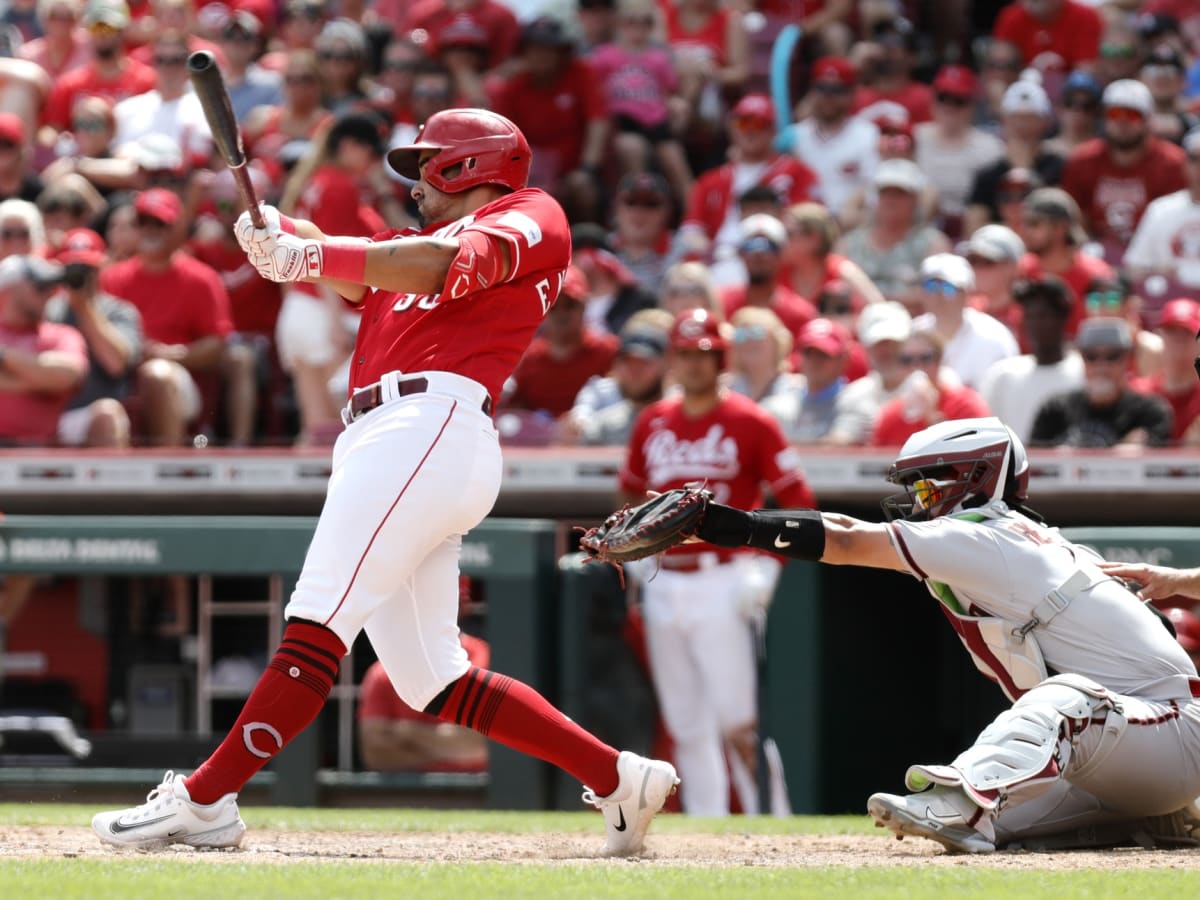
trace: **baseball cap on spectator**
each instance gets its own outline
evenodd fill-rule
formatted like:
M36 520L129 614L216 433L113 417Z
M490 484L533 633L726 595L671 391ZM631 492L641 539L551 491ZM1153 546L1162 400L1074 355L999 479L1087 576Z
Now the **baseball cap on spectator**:
M977 79L974 73L965 66L952 64L942 66L931 85L936 93L943 94L964 98L970 98L974 96L977 86Z
M751 93L742 97L734 106L731 114L734 119L740 119L764 121L774 124L775 114L773 103L767 95L762 93Z
M1052 111L1050 101L1043 87L1035 82L1026 80L1018 80L1009 86L1004 93L1001 104L1001 113L1006 114L1013 114L1030 113L1039 115L1043 117L1049 117Z
M1009 202L1013 200L1022 201L1034 190L1043 186L1043 181L1035 170L1027 167L1013 167L1008 170L1001 179L997 187L997 203Z
M833 56L827 56L817 59L812 68L811 79L815 87L819 88L852 89L856 83L856 71L852 62L848 58Z
M138 215L154 219L168 225L173 225L178 219L182 212L182 203L179 197L171 191L164 188L153 188L139 193L134 202L134 208Z
M1193 337L1200 333L1200 303L1189 298L1179 298L1168 301L1162 308L1159 320L1159 328L1176 327L1186 329Z
M568 265L560 292L560 299L564 298L582 303L586 302L589 296L590 289L587 277L579 268L573 265Z
M622 356L633 356L646 359L654 359L661 358L666 355L668 339L665 332L650 328L640 327L622 331L618 352Z
M1102 87L1099 81L1089 72L1077 69L1071 72L1063 82L1061 90L1061 98L1065 99L1074 92L1085 92L1091 97L1093 101L1098 103L1102 95Z
M1011 229L1001 224L988 224L976 230L967 242L965 248L965 254L968 258L975 257L992 262L1016 262L1024 256L1026 248L1021 238Z
M436 35L435 43L438 50L458 48L489 49L490 41L487 31L471 15L464 13L456 16Z
M257 38L263 32L263 23L255 14L246 9L236 9L231 11L225 21L221 30L223 36L242 34Z
M9 112L0 112L0 140L16 145L22 145L25 140L25 128L23 120L16 114Z
M860 314L857 329L859 341L866 348L886 340L901 342L908 339L912 331L912 322L911 315L903 305L895 301L887 301L880 303L867 304Z
M919 194L926 187L926 180L923 173L916 163L910 160L898 158L881 161L876 169L873 181L874 187L879 190L886 188L898 188L914 194Z
M69 231L64 235L60 249L56 256L56 260L64 265L82 265L99 268L106 260L106 244L97 232L86 228L77 228Z
M778 253L787 242L787 229L777 217L764 213L750 215L740 223L740 240L738 248L740 252L767 252Z
M872 31L872 42L885 46L891 46L902 47L911 51L918 50L919 40L916 29L911 21L906 18L897 16L883 19L876 22Z
M271 0L233 0L232 9L236 14L242 12L247 13L255 18L261 31L271 31L275 18L275 3Z
M797 346L799 350L813 349L828 356L840 356L848 351L850 342L849 337L838 323L825 318L814 318L804 325L797 338Z
M1093 317L1086 318L1080 322L1075 339L1076 348L1081 350L1095 348L1115 348L1128 351L1133 345L1132 334L1129 325L1124 319L1116 317Z
M1153 99L1148 87L1140 81L1132 79L1120 79L1110 83L1104 90L1102 97L1103 104L1106 109L1121 108L1129 109L1139 112L1145 117L1149 117L1153 110Z
M974 273L968 261L960 255L949 253L938 253L926 257L922 262L920 269L921 280L932 279L947 282L964 293L974 289Z
M1160 13L1141 13L1135 20L1134 24L1141 37L1148 41L1165 34L1172 34L1177 35L1181 34L1180 22L1173 16Z
M1077 247L1087 242L1087 234L1080 223L1081 215L1076 201L1063 189L1054 187L1041 187L1030 193L1024 202L1025 211L1029 215L1070 222L1069 238Z
M664 206L671 197L670 189L663 176L651 172L627 173L618 184L616 195L618 200L629 204L647 206Z
M85 9L81 23L86 27L101 24L119 30L125 29L130 21L130 10L125 0L90 0Z
M520 42L523 47L531 45L547 46L557 48L566 48L572 46L574 42L571 36L567 32L562 21L552 15L541 15L526 23L522 29Z
M7 288L27 280L40 287L47 287L61 282L64 270L62 264L29 254L12 254L0 261L0 289Z

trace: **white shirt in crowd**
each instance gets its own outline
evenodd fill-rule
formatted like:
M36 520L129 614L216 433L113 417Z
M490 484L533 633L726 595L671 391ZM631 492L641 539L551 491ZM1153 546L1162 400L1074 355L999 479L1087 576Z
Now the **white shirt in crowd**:
M1071 349L1060 362L1049 365L1038 365L1033 355L1024 355L998 361L986 371L979 390L991 412L1012 429L1021 441L1029 442L1036 416L1042 405L1051 397L1078 389L1083 383L1083 363L1079 353Z
M1184 287L1193 289L1200 288L1200 203L1195 202L1188 190L1184 189L1156 199L1149 204L1125 252L1122 265L1135 274L1160 274L1176 280Z
M836 216L842 213L849 199L870 184L879 161L878 154L879 130L874 124L859 117L850 117L837 132L825 133L812 118L790 125L781 133L778 142L779 148L794 155L814 172L818 179L820 199Z
M988 314L967 307L963 311L963 324L951 339L946 342L943 354L943 364L957 373L963 384L978 389L984 374L993 363L1019 354L1019 348L1013 335L1006 325ZM933 313L925 313L913 320L913 330L934 329L937 323Z
M914 129L915 161L937 193L940 208L949 211L965 210L976 172L994 163L1005 154L1005 146L1000 139L977 128L971 128L962 141L951 144L942 139L934 122L917 124Z
M149 134L163 134L175 140L179 145L185 159L207 156L211 149L211 133L198 98L191 90L176 100L164 101L157 90L126 98L113 107L116 126L114 145L119 147L132 143Z

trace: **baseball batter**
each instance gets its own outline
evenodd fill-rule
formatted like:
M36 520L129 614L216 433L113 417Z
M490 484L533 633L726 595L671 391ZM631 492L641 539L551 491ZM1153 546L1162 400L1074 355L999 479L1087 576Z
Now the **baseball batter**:
M397 693L407 704L560 766L588 785L583 798L602 810L607 826L606 853L617 855L640 851L647 825L679 781L672 766L611 748L566 718L528 685L470 664L457 630L459 559L462 535L486 517L499 491L502 467L497 434L489 414L493 402L557 295L571 254L565 213L545 192L526 188L531 156L525 137L509 120L484 110L453 109L430 116L414 144L390 151L388 164L416 183L411 193L427 226L416 232L383 232L369 239L325 237L310 221L284 219L273 207L262 208L269 228L256 231L244 215L236 230L252 264L273 281L318 280L363 310L351 371L352 394L343 415L347 425L335 444L327 496L297 586L286 609L287 624L280 646L227 738L187 779L170 771L142 806L96 815L93 829L104 843L152 850L175 842L204 847L236 846L245 832L235 799L242 786L317 715L328 697L341 659L364 628Z
M793 558L903 570L924 581L981 671L998 684L1014 702L948 765L914 765L905 776L909 795L873 794L867 808L878 824L900 835L926 836L955 851L986 852L1035 838L1056 846L1148 831L1175 840L1200 824L1191 811L1200 788L1200 685L1193 663L1153 611L1099 566L1101 560L1087 548L1069 542L1025 507L1029 468L1024 446L998 418L947 421L917 433L906 442L887 477L905 490L883 502L890 522L876 525L841 515L802 510L747 512L710 504L698 536L719 546L770 548Z
M683 779L682 808L695 816L729 815L729 783L724 745L733 749L729 761L735 774L745 773L737 791L745 812L758 812L758 795L753 786L757 758L756 663L751 627L761 626L781 568L776 558L745 548L730 550L690 543L665 554L659 572L645 579L642 590L650 670L665 725L675 742L676 762ZM635 422L619 484L627 501L640 504L647 490L658 492L701 481L720 499L736 505L760 505L764 483L782 505L811 507L815 500L800 470L798 454L790 447L776 420L748 398L723 388L719 381L726 345L717 320L705 309L692 309L678 314L670 336L673 373L681 391L644 409Z

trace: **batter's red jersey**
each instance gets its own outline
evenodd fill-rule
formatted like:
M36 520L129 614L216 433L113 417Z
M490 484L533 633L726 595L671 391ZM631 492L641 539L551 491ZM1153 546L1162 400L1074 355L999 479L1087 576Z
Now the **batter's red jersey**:
M481 290L473 281L461 285L462 294L453 297L369 290L362 304L362 319L350 372L350 390L372 384L389 371L414 372L428 370L455 372L485 385L495 403L504 382L512 373L550 306L557 299L571 254L571 238L566 216L559 204L543 190L528 188L503 196L455 222L434 224L418 232L393 230L376 234L374 240L421 235L451 238L469 230L480 232L508 246L512 265L506 281Z
M216 270L186 253L176 252L171 258L169 266L161 270L148 270L139 256L116 263L103 270L101 277L102 289L135 305L141 313L145 338L167 345L187 345L201 338L213 335L224 337L232 331L228 294Z
M621 490L638 495L648 490L661 492L695 482L704 483L718 502L749 510L763 506L762 485L766 484L781 508L814 508L816 500L802 473L798 452L788 442L777 420L751 399L728 391L710 412L694 419L683 412L683 398L675 395L649 405L636 419L619 479ZM689 554L709 546L689 544L675 551Z

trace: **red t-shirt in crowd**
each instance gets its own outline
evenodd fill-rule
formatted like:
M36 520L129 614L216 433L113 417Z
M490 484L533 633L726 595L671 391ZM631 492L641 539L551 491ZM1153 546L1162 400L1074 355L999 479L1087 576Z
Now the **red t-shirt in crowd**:
M1170 440L1174 443L1178 443L1190 425L1200 414L1200 382L1193 382L1189 390L1182 393L1168 393L1164 387L1162 374L1158 373L1143 380L1136 389L1143 393L1153 393L1165 399L1171 407L1173 415L1172 431Z
M126 58L124 66L114 79L101 79L94 65L89 65L69 71L55 82L46 101L42 117L44 123L60 130L70 128L72 107L77 99L84 96L100 96L115 102L156 89L157 77L153 68L131 59Z
M575 58L570 61L556 82L548 86L537 84L525 73L517 73L501 84L497 90L493 109L511 120L521 129L533 151L533 165L529 183L550 187L561 176L580 166L584 136L589 122L607 119L608 114L602 88L586 60Z
M736 163L730 162L704 172L697 177L689 194L682 222L702 226L710 239L715 238L728 217L731 206L739 199L733 195ZM780 154L771 159L756 181L755 186L768 186L775 192L786 207L813 199L818 180L814 172L793 156Z
M788 442L777 420L750 398L728 391L711 411L699 417L690 417L683 411L683 398L677 395L655 402L641 412L633 426L626 457L618 478L621 490L639 495L648 490L662 491L702 481L718 502L750 510L763 505L762 485L766 484L781 508L814 508L817 501L802 472L799 454ZM667 552L685 555L715 548L703 543L683 545Z
M352 359L350 389L370 385L389 371L415 372L432 370L453 372L485 385L495 403L504 383L519 362L546 313L559 294L571 254L570 231L565 214L558 203L541 189L527 188L503 196L455 222L434 224L420 231L388 231L375 235L375 241L420 234L452 239L467 230L481 232L508 246L513 267L505 281L482 289L476 280L464 275L450 284L449 296L441 292L430 295L369 290L361 306L363 318Z
M506 399L505 406L517 409L546 412L557 418L570 410L577 395L587 381L594 376L604 376L611 370L619 345L618 337L585 328L583 343L576 353L566 359L557 359L551 354L549 345L543 337L535 338L511 377L516 387Z
M901 446L909 437L933 424L923 419L910 421L905 418L905 401L903 397L897 397L884 404L876 419L874 431L868 444L875 446ZM939 386L940 394L937 409L942 415L942 420L965 418L985 417L991 414L981 396L968 386Z
M293 217L312 221L325 235L364 237L386 230L387 223L372 205L375 197L340 167L332 163L326 163L316 169L297 201ZM321 296L317 286L307 282L295 282L293 288L297 291L315 296Z
M1044 22L1032 16L1021 2L1012 2L999 12L993 30L993 38L1015 44L1021 51L1024 61L1028 66L1036 63L1039 68L1069 71L1098 58L1103 21L1097 11L1074 0L1066 0L1060 12L1051 22Z
M395 721L411 721L437 725L443 724L441 720L425 712L413 709L397 695L381 663L375 662L367 669L360 687L358 720L379 718ZM472 666L487 670L490 665L490 647L485 641L460 632L460 639ZM440 761L434 761L424 771L484 771L487 767L486 762L478 765Z
M805 325L817 316L817 311L811 303L784 285L777 285L769 308L775 313L796 339ZM732 285L720 290L720 300L727 320L731 320L735 312L748 305L746 298L748 288L744 285Z
M228 295L219 275L212 267L183 252L175 252L166 268L159 270L148 270L140 256L112 264L101 272L101 289L135 304L141 314L146 339L169 345L186 345L202 338L214 335L224 337L233 330Z
M659 6L664 14L667 42L672 51L677 54L704 53L713 67L725 66L727 59L726 47L730 10L722 8L714 9L712 13L699 29L693 31L685 30L680 20L677 3L660 3Z
M856 89L853 110L857 113L876 103L885 102L897 104L908 112L910 124L916 124L931 121L934 93L929 86L919 82L912 81L893 92L884 92L872 87L861 86Z
M515 54L520 34L520 25L515 15L505 4L491 0L482 0L468 9L463 9L461 4L448 4L441 0L421 0L410 8L409 24L412 29L422 29L426 32L428 43L425 51L431 56L437 56L436 42L440 34L459 16L466 15L488 35L489 58L488 67L493 68L510 59Z
M58 421L76 389L73 385L69 390L55 393L47 391L0 391L0 440L25 443L52 444L56 441ZM73 326L58 323L40 322L34 331L18 331L0 325L0 347L38 354L51 351L68 355L81 366L81 370L86 374L89 366L86 341L81 333Z
M229 297L231 318L234 330L240 333L263 335L273 339L282 300L281 286L262 277L249 261L244 251L235 243L214 240L192 242L189 247L194 256L217 272Z
M1073 294L1073 303L1066 327L1068 337L1074 336L1082 319L1086 317L1085 299L1089 283L1098 279L1111 279L1114 275L1113 269L1103 260L1077 251L1074 255L1071 266L1067 270L1059 272L1049 272L1042 267L1040 258L1029 252L1021 260L1018 267L1019 273L1024 278L1035 279L1047 274L1055 275L1065 283Z
M1092 236L1104 245L1107 259L1115 264L1121 260L1146 207L1151 200L1182 189L1187 186L1186 155L1180 147L1155 137L1149 137L1144 156L1130 167L1116 166L1103 139L1097 138L1085 142L1070 154L1064 168L1061 185L1077 202Z

